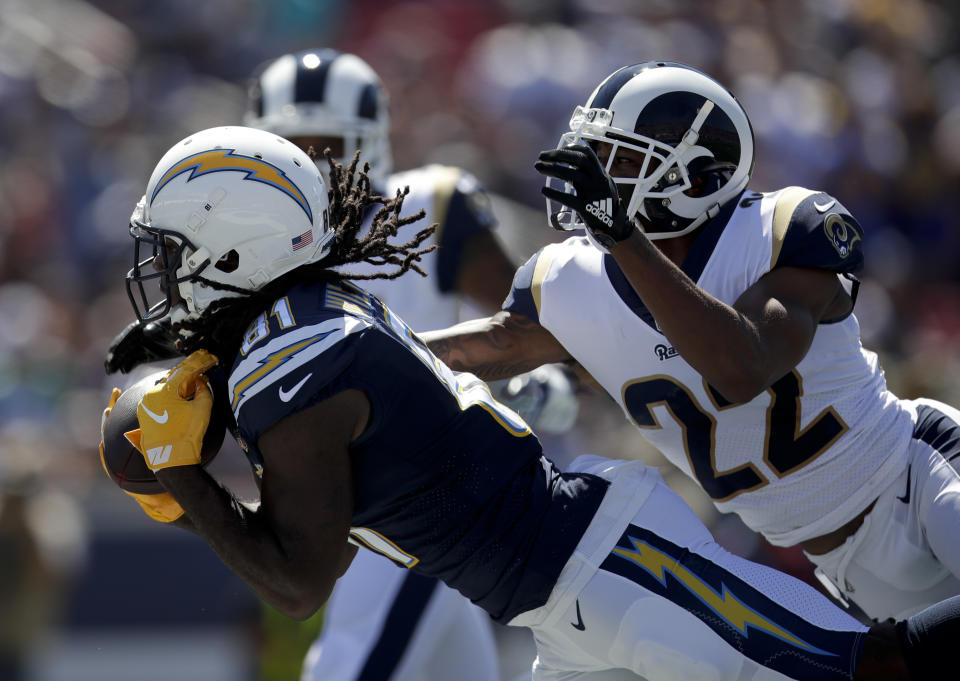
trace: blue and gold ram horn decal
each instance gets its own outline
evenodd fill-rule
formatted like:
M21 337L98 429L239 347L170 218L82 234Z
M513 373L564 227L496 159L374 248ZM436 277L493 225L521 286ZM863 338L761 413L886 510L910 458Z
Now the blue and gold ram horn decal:
M272 164L257 158L235 153L233 149L214 149L194 154L183 159L167 170L158 182L150 198L151 204L163 187L176 177L189 171L188 182L194 178L214 172L229 171L238 171L246 174L244 179L262 183L278 189L296 202L305 213L312 225L313 217L308 200L298 186L286 176L284 172Z

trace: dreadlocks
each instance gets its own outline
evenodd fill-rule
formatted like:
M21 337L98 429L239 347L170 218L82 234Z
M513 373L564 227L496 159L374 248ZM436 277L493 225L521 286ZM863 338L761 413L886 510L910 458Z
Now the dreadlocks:
M178 350L186 355L202 347L222 358L233 357L239 348L242 337L253 318L289 288L300 283L382 278L394 279L411 270L423 276L428 275L418 264L423 255L436 249L436 245L421 247L437 228L436 223L423 228L411 240L398 244L390 241L401 228L425 217L424 211L405 217L399 216L408 188L391 199L372 193L368 163L358 172L359 151L355 154L351 163L345 167L334 160L327 148L325 155L330 168L329 209L333 235L329 253L321 261L303 265L285 274L255 292L197 277L201 284L241 295L214 301L200 319L189 320L174 325L172 330L179 333ZM382 267L382 271L370 274L353 274L340 270L341 266L363 262ZM370 230L362 237L358 237L365 215L377 206Z

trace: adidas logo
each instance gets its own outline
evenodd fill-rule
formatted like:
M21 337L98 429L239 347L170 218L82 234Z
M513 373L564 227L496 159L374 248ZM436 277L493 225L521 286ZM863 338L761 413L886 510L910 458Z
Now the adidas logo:
M608 227L612 227L613 223L612 215L613 209L613 203L611 197L604 200L593 201L586 206L587 212L595 216Z
M154 466L168 462L172 452L172 445L154 447L146 451L151 465Z

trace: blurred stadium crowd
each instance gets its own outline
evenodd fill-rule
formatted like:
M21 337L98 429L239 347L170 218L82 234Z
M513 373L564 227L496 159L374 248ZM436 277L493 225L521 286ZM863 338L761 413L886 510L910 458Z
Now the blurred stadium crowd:
M100 409L115 379L105 377L101 362L110 339L132 316L121 282L132 257L125 226L155 162L172 143L196 129L241 121L246 79L260 61L294 50L325 45L359 54L379 72L392 96L394 158L399 168L437 162L459 165L475 173L490 191L531 208L529 224L505 224L503 236L518 263L545 242L559 238L546 225L533 164L538 151L555 145L573 109L604 76L623 65L655 58L687 62L715 76L739 96L753 121L759 150L752 188L765 190L793 184L825 189L841 199L865 227L867 263L857 308L866 344L879 352L894 392L907 399L921 394L960 406L960 191L960 4L925 0L564 0L204 0L0 0L0 589L5 605L0 614L0 679L13 679L20 653L36 643L32 635L109 622L122 627L135 620L111 617L101 555L117 561L134 546L146 553L156 532L102 475L96 455ZM575 445L612 456L657 458L641 448L631 427L599 402L583 410ZM690 492L691 501L732 549L804 571L796 556L771 554ZM105 554L104 535L112 528L139 539ZM249 618L243 607L223 604L222 620ZM202 565L210 563L203 546L190 545ZM144 607L138 617L156 622L157 612ZM136 575L126 575L129 590L138 584Z

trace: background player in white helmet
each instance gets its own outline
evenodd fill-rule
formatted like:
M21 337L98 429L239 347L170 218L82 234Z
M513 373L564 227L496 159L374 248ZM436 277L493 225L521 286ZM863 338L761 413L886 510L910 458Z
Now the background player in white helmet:
M801 545L834 596L855 601L871 618L903 617L960 589L960 412L933 400L902 401L888 391L876 355L861 348L854 308L857 286L853 273L862 266L864 231L836 197L795 186L764 194L747 189L753 163L753 135L746 113L731 93L707 75L679 63L649 62L622 68L605 79L573 115L557 149L542 153L536 168L547 177L548 214L560 229L586 228L588 235L545 247L517 272L511 296L497 316L427 336L432 349L453 367L496 379L547 362L576 359L600 382L651 442L704 489L721 511L733 512L776 546Z
M365 280L365 288L396 310L413 329L439 328L461 321L464 304L487 311L497 310L510 288L514 268L494 233L496 222L486 193L473 175L459 168L435 164L394 173L391 152L388 95L377 73L360 57L330 49L315 49L284 55L263 65L251 81L244 124L281 135L306 151L330 149L331 155L346 165L359 149L361 164L367 163L374 190L389 197L410 188L403 205L407 215L423 210L426 224L437 222L436 250L423 256L420 265L430 276ZM337 585L326 614L323 632L308 654L303 673L304 681L367 679L374 670L383 678L395 680L426 678L494 679L497 675L497 660L486 615L443 584L400 569L372 552L363 552ZM561 431L571 427L577 405L568 380L558 368L548 367L520 383L512 403L538 429ZM363 263L346 268L351 274L370 275L378 269L376 263ZM328 164L321 158L317 166L326 175ZM369 229L372 213L366 217L365 229Z

